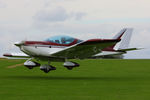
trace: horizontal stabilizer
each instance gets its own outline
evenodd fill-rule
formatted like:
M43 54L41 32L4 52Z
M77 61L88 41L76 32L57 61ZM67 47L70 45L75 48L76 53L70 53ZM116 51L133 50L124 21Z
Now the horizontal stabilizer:
M116 51L118 51L123 52L130 51L144 49L142 48L129 48L125 49L120 49Z

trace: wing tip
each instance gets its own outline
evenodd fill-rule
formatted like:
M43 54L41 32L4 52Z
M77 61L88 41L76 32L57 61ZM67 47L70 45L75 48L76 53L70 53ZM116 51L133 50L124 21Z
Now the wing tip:
M12 57L12 54L10 53L6 53L4 54L3 55L3 56L8 57Z

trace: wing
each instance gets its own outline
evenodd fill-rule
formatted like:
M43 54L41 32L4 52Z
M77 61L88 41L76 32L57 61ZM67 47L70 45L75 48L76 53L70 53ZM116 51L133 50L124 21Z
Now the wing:
M78 58L82 59L90 57L100 52L101 52L101 50L107 47L115 44L115 43L120 41L120 38L119 40L117 39L101 40L103 39L95 39L91 40L88 40L75 45L69 47L61 51L59 51L51 55L51 56L55 57L70 58L68 59Z
M31 57L23 53L6 53L4 54L3 55L3 56L11 58L31 58Z
M48 60L56 62L63 62L66 60L64 58L56 57L40 56L36 56L32 57L27 55L23 53L7 53L2 55L6 57L9 59L25 59L34 58L38 60L44 61L48 61Z

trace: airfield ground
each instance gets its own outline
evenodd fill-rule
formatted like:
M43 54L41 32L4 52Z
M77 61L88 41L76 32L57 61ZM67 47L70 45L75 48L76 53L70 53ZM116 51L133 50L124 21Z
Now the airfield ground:
M47 74L43 72L37 68L30 70L22 66L23 60L12 60L0 59L0 100L150 100L150 60L101 60L103 59L96 60L74 60L82 65L81 66L72 70L67 70L66 68L62 67L62 63L52 63L52 65L57 66L57 70L51 72Z

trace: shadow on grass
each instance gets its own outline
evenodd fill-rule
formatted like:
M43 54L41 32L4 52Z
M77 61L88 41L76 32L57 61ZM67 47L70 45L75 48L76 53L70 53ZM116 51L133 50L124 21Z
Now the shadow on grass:
M82 77L78 76L77 77L75 76L1 76L0 78L3 79L10 79L25 80L92 80L90 81L95 80L110 81L130 81L134 80L132 81L141 80L146 80L144 79L149 80L150 80L150 77L143 77L145 78L141 77L126 77L128 76L124 77L115 77L117 76L111 77L112 76L108 77L110 76L102 77L95 77L81 76Z

